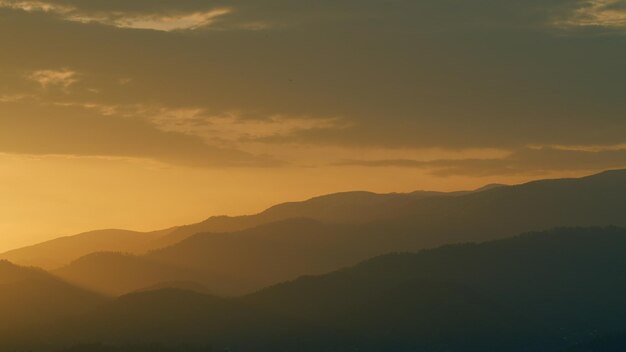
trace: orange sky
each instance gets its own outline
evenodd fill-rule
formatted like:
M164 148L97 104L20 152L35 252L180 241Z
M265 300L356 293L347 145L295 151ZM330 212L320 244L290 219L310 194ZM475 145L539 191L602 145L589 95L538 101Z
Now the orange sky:
M152 230L199 221L212 215L236 215L254 213L279 202L301 200L326 193L353 190L370 190L378 192L404 192L422 189L443 190L473 189L488 183L503 181L499 176L481 178L463 177L440 177L424 175L421 170L396 168L380 168L372 169L360 167L324 168L287 168L280 172L270 169L248 169L209 170L200 168L176 167L142 160L52 156L45 157L0 155L0 212L4 215L0 226L0 233L4 234L0 242L0 251L9 249L64 235L74 234L99 228L121 228L139 230ZM533 178L529 176L505 178L506 182L517 183Z
M102 1L50 0L34 1L0 0L0 251L65 234L110 227L147 230L198 221L212 215L255 213L273 204L337 191L360 190L395 192L472 189L489 183L516 183L539 178L581 175L626 166L626 69L626 13L622 0L572 1L463 1L459 0L303 2L236 0L225 5L202 0L112 0Z

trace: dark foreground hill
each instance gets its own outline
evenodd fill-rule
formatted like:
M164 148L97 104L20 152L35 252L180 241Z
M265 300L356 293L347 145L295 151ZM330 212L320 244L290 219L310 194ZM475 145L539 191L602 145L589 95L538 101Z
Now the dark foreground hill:
M70 281L104 292L115 294L127 293L163 281L196 281L218 294L241 294L306 274L319 274L350 265L374 256L392 252L414 251L446 244L490 240L509 237L519 233L543 230L559 226L585 226L626 225L626 171L612 171L584 178L539 181L517 186L502 186L475 192L447 195L420 194L420 196L358 194L329 196L300 203L282 205L255 216L229 219L230 224L242 221L251 224L285 216L308 215L314 218L292 218L230 233L207 233L194 235L180 242L128 261L120 255L91 256L59 270L58 274ZM133 280L141 270L150 273L139 280ZM129 262L127 270L118 269L124 261Z
M613 333L600 336L596 338L591 341L578 344L570 348L563 350L563 352L623 352L626 347L626 332L619 333Z
M354 267L319 276L310 276L274 286L240 298L224 299L187 291L172 289L136 293L122 297L84 315L74 322L58 324L52 335L58 347L80 345L75 351L85 351L99 343L114 346L169 346L175 350L185 344L211 351L484 351L537 351L556 352L583 345L598 336L626 330L626 255L626 229L611 228L566 228L479 244L454 245L412 254L392 254L371 259Z
M98 295L70 285L39 269L20 267L5 261L0 261L0 341L22 339L33 341L30 332L21 336L20 331L38 331L38 327L81 315L91 310L98 305L104 303L106 299Z

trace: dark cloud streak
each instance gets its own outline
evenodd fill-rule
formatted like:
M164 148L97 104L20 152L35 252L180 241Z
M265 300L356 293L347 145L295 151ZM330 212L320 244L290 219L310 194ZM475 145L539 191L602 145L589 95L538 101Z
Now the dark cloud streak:
M93 111L80 107L62 107L34 104L30 101L4 104L0 114L0 151L19 154L95 156L148 158L171 164L198 167L267 167L285 164L271 157L255 156L241 151L225 149L207 144L198 137L180 133L160 131L144 120L137 118L126 118L118 116L103 116Z
M471 159L422 161L407 159L383 160L346 160L336 163L337 166L388 167L413 168L422 168L436 175L447 176L465 175L483 177L481 176L508 175L538 174L559 171L601 170L626 167L626 149L608 150L601 151L567 150L545 147L547 148L528 148L519 150L504 158L490 159Z

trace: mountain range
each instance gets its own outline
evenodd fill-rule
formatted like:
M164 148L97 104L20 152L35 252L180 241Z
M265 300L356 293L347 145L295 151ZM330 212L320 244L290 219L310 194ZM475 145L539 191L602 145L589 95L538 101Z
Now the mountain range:
M388 254L325 275L309 276L272 286L245 296L224 298L178 288L157 288L109 299L88 295L89 301L71 299L53 325L29 330L30 340L19 345L36 351L75 345L72 351L93 351L90 346L158 346L164 350L186 345L205 351L382 351L539 351L554 352L596 344L617 331L626 331L624 296L626 292L626 229L614 227L599 228L563 228L477 244L449 245L412 254ZM40 275L27 269L9 266L25 275L19 282L27 286ZM25 307L14 303L13 312L18 315L32 303L24 300ZM0 349L11 344L12 338L1 338ZM40 288L40 295L50 292L51 288Z
M353 192L328 195L301 202L280 204L259 214L239 217L213 217L196 224L145 233L120 230L102 230L62 238L2 254L0 270L0 350L44 352L209 351L504 351L572 352L617 350L626 335L626 305L623 301L626 291L626 170L616 170L576 179L542 180L514 186L494 185L469 192L388 194Z
M357 263L370 257L391 252L414 251L446 244L490 240L509 237L524 232L544 230L561 226L600 226L611 225L626 226L626 171L611 171L583 178L537 181L521 185L491 187L474 192L393 194L347 193L325 196L302 202L282 204L257 215L230 218L226 217L211 218L199 224L178 228L160 239L178 236L179 242L140 254L112 253L90 254L53 271L70 282L107 294L116 295L126 293L165 281L195 281L205 286L212 292L222 295L240 295L305 274L319 274ZM202 232L191 235L194 229L212 229L231 232Z

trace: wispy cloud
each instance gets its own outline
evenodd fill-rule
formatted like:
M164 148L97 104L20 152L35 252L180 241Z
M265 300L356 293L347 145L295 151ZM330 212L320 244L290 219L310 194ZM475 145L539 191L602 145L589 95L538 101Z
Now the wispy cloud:
M585 27L600 27L612 29L626 29L626 0L589 0L582 2L581 6L569 13L564 17L556 21L557 26L568 28Z
M192 30L208 26L217 18L232 12L227 8L219 8L207 11L175 15L157 15L135 16L121 16L110 21L114 26L122 28L149 29L164 31L185 30ZM105 23L108 21L95 21Z
M94 103L86 102L81 103L71 102L56 102L51 105L62 107L76 107L95 111L104 116L111 116L119 114L119 108L114 105L110 105Z
M601 144L587 145L530 145L529 148L535 150L549 149L565 151L595 152L615 151L622 150L626 150L626 143L619 143L621 144L599 145Z
M0 7L18 10L22 10L28 12L47 12L65 14L72 12L74 9L74 7L62 5L40 1L20 1L4 0L0 0Z
M77 72L69 69L62 69L58 70L39 70L32 72L27 76L29 79L38 83L44 88L47 88L51 86L58 86L63 88L67 88L78 81L78 76Z
M626 167L626 146L622 148L616 147L599 149L593 148L589 150L581 149L566 149L550 147L532 148L524 148L512 152L507 156L496 158L442 159L425 161L409 159L386 159L344 160L334 164L338 166L387 167L412 168L420 168L426 170L435 175L444 176L469 176L478 177L502 175L542 174L557 171L597 170Z
M317 129L334 129L343 128L347 124L338 118L316 118L296 116L275 115L264 117L250 117L238 112L210 114L202 109L178 109L154 108L145 110L143 114L149 116L151 121L162 130L202 136L206 140L219 140L233 142L280 136L287 136L302 131Z
M20 101L28 98L31 96L24 94L12 94L8 95L0 95L0 103L10 103Z
M22 1L0 0L0 8L6 8L30 12L42 12L54 14L59 16L65 20L70 21L84 23L97 23L122 28L147 29L160 31L193 30L211 25L215 19L233 11L229 8L219 7L201 11L182 12L172 13L156 13L132 14L119 11L86 11L74 6L66 5L62 5L50 2L38 1Z
M155 160L166 164L195 167L271 167L284 166L284 162L270 156L246 152L235 147L224 147L213 143L209 143L198 136L162 130L140 116L130 115L132 111L123 111L124 107L109 106L96 103L48 103L35 100L14 102L7 106L0 104L0 148L0 152L18 154L41 155L67 155L97 157L125 157Z

